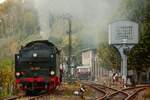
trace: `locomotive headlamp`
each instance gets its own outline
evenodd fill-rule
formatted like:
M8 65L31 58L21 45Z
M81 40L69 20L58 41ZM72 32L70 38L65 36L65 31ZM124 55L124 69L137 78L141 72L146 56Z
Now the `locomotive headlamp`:
M50 75L54 75L55 73L56 72L52 71L51 70Z
M18 54L17 57L18 60L20 58Z
M20 76L20 72L16 72L16 76Z
M37 57L37 53L33 53L33 57Z
M55 55L50 55L51 58L55 57L53 56Z

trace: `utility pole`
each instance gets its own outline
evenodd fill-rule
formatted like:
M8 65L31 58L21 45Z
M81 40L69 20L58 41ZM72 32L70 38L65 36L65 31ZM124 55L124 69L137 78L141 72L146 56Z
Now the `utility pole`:
M72 31L71 29L72 25L71 27L72 22L71 24L71 18L69 17L67 18L68 20L69 29L68 32L67 32L69 37L67 38L69 38L69 42L68 55L68 69L70 76L71 74L71 61L72 47L72 39L71 35Z
M64 15L64 19L67 19L68 23L68 27L69 27L67 32L68 36L69 43L67 44L69 45L68 50L68 58L67 62L68 66L68 76L71 75L71 62L72 48L72 23L70 14L66 14L68 15Z

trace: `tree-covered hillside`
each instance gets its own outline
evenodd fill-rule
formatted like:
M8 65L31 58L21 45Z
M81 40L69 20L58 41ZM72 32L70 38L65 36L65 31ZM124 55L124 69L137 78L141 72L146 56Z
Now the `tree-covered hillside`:
M139 44L136 45L131 51L129 55L129 59L128 62L129 68L134 69L138 72L137 75L140 75L141 72L143 72L147 71L148 68L150 68L150 12L149 14L150 8L150 1L148 0L126 0L125 2L124 0L124 5L121 7L124 9L121 14L125 16L124 17L130 20L137 22L139 25Z

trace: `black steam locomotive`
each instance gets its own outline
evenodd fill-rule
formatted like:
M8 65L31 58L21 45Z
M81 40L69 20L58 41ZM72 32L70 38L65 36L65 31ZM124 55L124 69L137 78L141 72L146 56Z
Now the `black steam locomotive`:
M19 90L21 90L25 91L27 94L32 92L36 92L45 91L49 92L54 89L60 84L61 80L61 71L59 67L59 57L60 59L59 51L55 45L50 42L46 40L40 40L38 41L34 41L29 43L25 46L20 49L19 53L15 55L15 72L17 88L18 86Z

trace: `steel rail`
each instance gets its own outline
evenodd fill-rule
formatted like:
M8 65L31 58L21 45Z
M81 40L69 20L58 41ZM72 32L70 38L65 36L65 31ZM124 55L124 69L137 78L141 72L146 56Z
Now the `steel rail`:
M104 95L96 98L94 99L100 100L106 96L107 94L104 90L96 86L95 84L83 83L83 84L92 88L98 92L100 92L98 93Z
M133 100L133 98L135 98L137 94L145 89L146 88L141 88L139 89L138 89L133 93L126 98L125 100Z
M42 98L46 98L46 99L43 100L47 100L47 97L50 98L48 96L50 95L48 94L42 94L44 95L35 96L28 99L29 100L38 100Z
M119 92L126 93L126 95L125 97L124 100L133 100L134 97L136 97L137 94L147 88L146 87L150 87L150 85L139 85L135 87L129 87L129 88L126 88L119 91L118 92L114 93L113 94L109 95L109 98L112 99L114 96L117 96L119 94ZM131 92L131 90L134 90L132 93L128 93ZM135 89L135 90L134 89ZM128 91L128 92L127 92Z
M19 96L15 95L17 96L10 96L3 99L6 100L14 100L24 97L24 94L23 96Z

